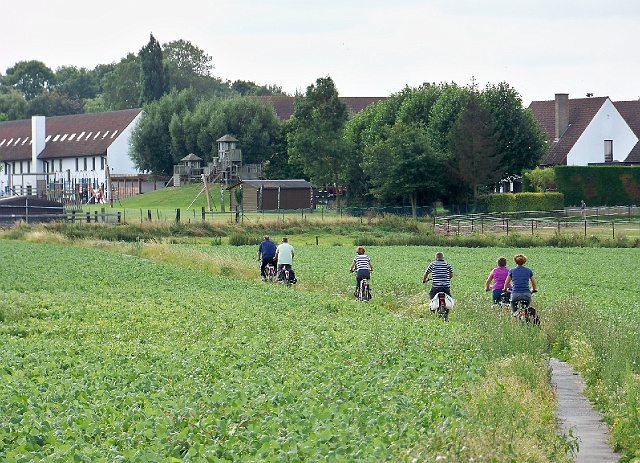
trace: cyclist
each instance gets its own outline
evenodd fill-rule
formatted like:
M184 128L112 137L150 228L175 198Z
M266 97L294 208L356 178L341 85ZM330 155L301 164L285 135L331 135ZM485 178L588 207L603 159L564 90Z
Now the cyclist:
M507 262L506 258L501 256L497 260L497 266L490 273L485 283L485 291L487 292L492 289L492 297L494 304L501 300L503 292L504 283L507 277L509 270L510 269L506 266ZM493 286L491 289L491 283L493 280ZM508 289L511 289L510 285Z
M262 279L262 281L266 281L265 267L270 264L276 265L275 258L277 248L275 243L271 241L269 235L264 235L264 240L260 244L257 253L257 258L261 261L260 272Z
M353 260L350 267L350 272L356 271L356 285L354 293L355 296L358 297L360 285L362 279L370 279L370 273L373 269L371 261L369 257L365 253L365 247L359 246L356 250L356 255Z
M430 291L430 300L438 293L443 292L451 297L450 288L451 279L453 276L453 271L452 267L448 262L444 260L444 256L443 252L437 252L435 256L436 260L430 263L428 267L427 267L423 276L423 283L427 282L429 274L432 274L432 287Z
M278 280L283 280L283 268L287 268L291 273L292 277L292 283L296 282L295 276L293 276L292 265L293 260L294 256L294 250L293 246L288 243L288 238L283 236L281 244L277 246L275 257L277 261L278 269Z
M518 254L514 256L515 267L509 270L508 274L503 287L503 291L506 292L509 284L512 283L513 287L511 293L510 305L513 317L517 315L517 309L516 305L517 301L524 301L531 302L531 294L537 291L537 284L532 271L530 268L524 266L528 259L522 254ZM529 287L529 281L531 281L531 290Z

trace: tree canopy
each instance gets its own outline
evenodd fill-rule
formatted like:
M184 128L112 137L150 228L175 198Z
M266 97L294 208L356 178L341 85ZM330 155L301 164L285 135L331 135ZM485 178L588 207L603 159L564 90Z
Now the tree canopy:
M307 87L305 95L297 95L295 99L291 130L287 135L288 150L290 158L301 165L305 174L315 183L319 185L338 183L347 153L347 145L343 136L344 129L348 116L346 105L339 97L333 80L329 77L317 79L315 83Z

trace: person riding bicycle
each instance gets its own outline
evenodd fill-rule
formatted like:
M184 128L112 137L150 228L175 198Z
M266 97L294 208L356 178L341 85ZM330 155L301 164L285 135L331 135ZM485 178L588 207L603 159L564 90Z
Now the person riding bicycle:
M270 264L276 265L275 257L277 248L275 243L271 241L269 235L264 235L264 240L260 244L257 253L257 258L261 261L260 272L262 280L266 281L265 267Z
M350 272L356 271L356 284L354 294L357 298L358 297L360 286L362 279L370 279L370 273L373 269L370 258L365 253L365 247L359 246L356 251L356 255L353 260L350 267Z
M448 262L444 260L444 256L443 252L437 252L435 256L436 260L430 263L426 269L423 276L423 283L427 282L430 273L432 276L432 285L429 295L431 300L438 292L443 292L451 297L450 288L451 279L453 276L453 271L452 267Z
M293 246L288 243L288 238L283 236L281 244L277 246L276 250L275 259L277 260L278 276L278 280L283 280L283 268L287 268L291 273L292 279L292 283L296 282L292 269L292 264L294 256L294 250Z
M490 273L485 283L485 292L492 290L492 299L494 303L499 302L505 293L503 290L505 281L509 272L509 268L506 266L507 262L506 258L501 256L497 260L497 266ZM490 285L493 280L493 286ZM508 289L511 289L510 284Z
M509 284L512 283L513 287L511 293L510 305L513 317L517 315L517 301L525 301L531 304L532 294L537 291L537 284L532 270L524 265L527 261L527 257L522 254L518 254L514 256L515 267L509 270L508 274L503 287L503 291L506 292ZM531 281L531 290L529 287L529 281Z

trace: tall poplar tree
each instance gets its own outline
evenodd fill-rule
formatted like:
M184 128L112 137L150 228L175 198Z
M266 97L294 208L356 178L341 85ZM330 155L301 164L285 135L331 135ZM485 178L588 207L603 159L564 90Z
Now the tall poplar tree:
M141 89L140 104L144 105L160 99L165 93L167 86L167 71L163 64L163 56L161 46L151 33L149 43L140 50L139 54L141 69Z

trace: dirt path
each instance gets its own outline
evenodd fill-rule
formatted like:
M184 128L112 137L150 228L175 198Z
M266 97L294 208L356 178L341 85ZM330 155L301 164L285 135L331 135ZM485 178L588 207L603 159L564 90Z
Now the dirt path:
M552 384L556 390L557 398L559 405L557 413L562 425L562 429L565 433L572 429L573 436L578 438L579 449L575 459L576 463L613 463L618 462L622 455L614 453L608 442L610 438L606 424L601 421L601 417L584 394L585 383L581 375L568 363L553 358L549 360L552 370Z

